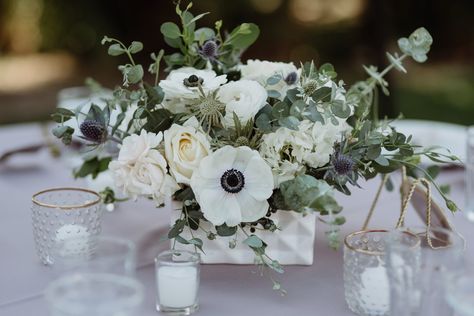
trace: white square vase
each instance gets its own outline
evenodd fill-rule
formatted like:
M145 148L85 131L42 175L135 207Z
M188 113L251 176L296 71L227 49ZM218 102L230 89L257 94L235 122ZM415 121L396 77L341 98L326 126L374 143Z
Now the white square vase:
M298 213L291 211L278 211L270 217L281 230L273 232L261 230L257 230L254 234L258 236L268 245L266 249L267 254L273 259L278 260L280 264L287 265L313 265L313 260L314 244L315 238L316 216L314 213L304 216ZM229 242L235 239L235 236L226 237L216 236L216 240L209 240L203 230L192 231L195 238L200 238L203 242L203 249L205 254L201 253L201 262L207 264L254 264L255 260L254 252L246 245L241 242L246 238L242 231L238 230L237 235L237 242L235 248L229 248ZM171 225L180 217L181 202L172 201L173 209L171 217ZM177 242L175 248L181 250L194 250L194 246L190 245L184 245ZM207 231L216 231L210 223L202 221L201 226ZM186 227L181 236L187 239L192 238L188 228ZM244 228L250 233L248 227Z

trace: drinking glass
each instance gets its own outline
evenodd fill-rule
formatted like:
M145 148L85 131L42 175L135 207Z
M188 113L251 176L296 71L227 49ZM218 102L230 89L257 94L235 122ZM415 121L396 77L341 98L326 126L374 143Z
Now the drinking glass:
M390 234L386 241L386 258L387 274L389 279L390 289L390 315L399 315L410 316L418 303L419 299L415 294L421 267L421 241L419 237L415 235L402 233L402 231L395 231Z
M447 302L456 313L457 316L474 316L474 274L470 272L463 271L462 273L457 273L452 275L448 278L446 292L446 298Z
M101 202L101 198L98 193L90 190L79 188L55 188L42 191L33 195L32 200L32 218L33 232L37 253L42 262L46 265L54 263L51 256L52 251L57 244L72 238L87 238L95 236L99 234L101 230L101 215L102 211Z
M139 310L144 298L144 290L142 284L135 279L130 277L111 274L92 273L90 274L73 274L65 276L51 283L45 291L45 297L50 309L52 316L126 316L139 315Z
M156 307L158 311L175 315L190 315L198 309L198 291L200 279L200 257L198 253L183 251L171 250L160 253L155 259L157 289L158 293Z
M446 278L450 272L459 270L463 265L464 239L455 232L439 227L431 227L428 235L432 245L428 242L426 227L410 227L406 230L420 237L421 244L421 259L419 264L416 260L407 261L404 265L397 265L395 261L389 267L390 282L395 282L391 287L391 296L400 297L404 299L394 299L391 305L391 309L398 312L392 315L426 316L448 316L453 315L453 309L445 302L446 286ZM389 256L397 257L404 256L403 249L391 248ZM411 276L411 281L407 278Z
M134 275L136 266L136 248L134 243L126 239L108 236L89 236L87 237L80 237L67 239L56 243L52 252L52 258L56 271L60 274L75 272L98 272L129 275Z
M466 195L465 196L466 202L466 206L464 211L469 221L474 222L474 126L470 126L467 128L466 145L465 172Z

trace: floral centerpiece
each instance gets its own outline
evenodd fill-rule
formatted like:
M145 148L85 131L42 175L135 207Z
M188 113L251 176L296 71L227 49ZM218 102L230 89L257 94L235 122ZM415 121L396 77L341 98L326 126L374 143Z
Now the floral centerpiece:
M433 39L424 28L419 28L407 38L397 41L402 55L387 53L389 66L380 72L375 66L364 67L370 78L349 86L337 78L337 73L331 64L316 65L313 61L300 64L254 60L241 61L241 54L259 37L259 28L253 23L243 23L228 33L222 31L223 21L217 21L213 28L196 26L204 14L192 15L190 3L184 10L175 7L180 23L166 22L160 27L165 41L176 52L165 55L163 50L151 56L152 61L147 71L155 78L153 83L146 82L144 67L135 62L134 55L142 50L143 44L137 41L127 45L114 38L104 37L102 44L108 45L108 53L113 56L125 56L128 62L118 67L123 76L122 85L116 88L103 106L92 104L87 112L81 107L75 111L59 108L53 117L60 125L52 132L68 144L76 134L94 148L87 154L83 166L74 171L76 176L95 176L106 171L113 173L114 187L129 198L148 197L162 205L171 198L182 202L179 215L169 231L168 237L178 243L192 245L202 250L203 240L192 234L200 230L205 222L211 229L205 229L205 237L210 240L243 232L245 238L228 243L231 249L240 241L255 253L258 263L277 272L283 272L281 265L266 254L267 243L258 236L257 230L276 232L281 228L272 219L272 214L279 212L318 213L329 226L328 235L331 246L338 245L337 227L345 222L333 193L337 190L349 195L351 186L357 186L359 179L370 179L380 174L386 175L404 167L413 175L420 174L432 180L431 173L419 166L420 156L424 155L437 163L457 159L433 150L420 148L411 144L410 138L392 128L387 120L379 120L377 112L377 94L379 90L388 95L388 84L384 77L392 68L406 73L401 61L409 57L418 62L425 62ZM114 201L116 192L109 188L103 192L106 204ZM451 212L458 208L435 183ZM79 131L64 123L73 118L78 120ZM160 66L164 61L167 77L160 81ZM118 143L118 155L110 152L110 143ZM183 237L185 230L190 230L192 239ZM281 288L275 280L275 289Z

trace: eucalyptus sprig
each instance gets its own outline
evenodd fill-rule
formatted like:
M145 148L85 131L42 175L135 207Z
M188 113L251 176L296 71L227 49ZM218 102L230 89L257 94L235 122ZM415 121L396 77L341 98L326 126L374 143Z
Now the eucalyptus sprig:
M128 47L118 39L107 37L105 35L101 42L102 46L108 43L112 43L108 48L108 54L112 56L119 56L123 54L126 54L130 62L126 64L117 66L122 73L123 77L123 85L126 87L132 84L143 83L143 79L144 71L142 65L136 64L134 59L132 55L140 52L143 48L143 44L137 41L133 41Z

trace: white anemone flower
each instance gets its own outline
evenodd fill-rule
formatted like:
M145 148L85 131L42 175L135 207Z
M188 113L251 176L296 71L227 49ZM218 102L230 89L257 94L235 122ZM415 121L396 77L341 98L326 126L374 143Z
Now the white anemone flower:
M272 173L271 169L261 157L258 152L245 146L239 147L226 146L219 149L210 155L202 159L199 167L193 174L191 180L191 187L206 219L216 226L225 224L230 227L235 226L243 222L253 222L263 217L268 210L269 205L267 199L272 195L274 186Z
M193 99L199 96L198 85L201 85L202 90L207 94L209 92L215 90L227 82L227 77L224 75L217 76L213 70L208 70L206 69L200 70L190 67L185 67L171 71L165 80L160 81L159 85L163 90L166 99Z

